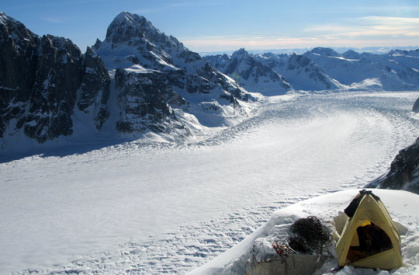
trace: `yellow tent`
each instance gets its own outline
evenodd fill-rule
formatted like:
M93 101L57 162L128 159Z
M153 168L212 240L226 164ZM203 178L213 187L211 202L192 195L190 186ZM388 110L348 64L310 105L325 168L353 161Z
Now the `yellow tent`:
M347 220L336 248L339 266L350 265L357 267L388 269L400 268L403 264L400 249L401 242L400 237L395 225L386 208L379 198L369 191L362 190L355 198L344 212L349 216Z

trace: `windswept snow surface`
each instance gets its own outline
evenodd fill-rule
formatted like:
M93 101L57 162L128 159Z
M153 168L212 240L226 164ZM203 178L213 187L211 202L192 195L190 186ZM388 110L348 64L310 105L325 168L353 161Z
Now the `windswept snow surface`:
M399 150L413 143L419 135L419 119L410 112L419 92L365 93L350 93L284 96L268 98L259 107L255 115L235 126L221 130L201 142L192 144L177 144L132 142L90 150L70 149L0 163L0 274L37 272L42 273L72 272L113 274L126 272L144 274L178 273L184 274L197 268L238 243L266 222L277 209L309 198L339 190L359 188L384 173Z

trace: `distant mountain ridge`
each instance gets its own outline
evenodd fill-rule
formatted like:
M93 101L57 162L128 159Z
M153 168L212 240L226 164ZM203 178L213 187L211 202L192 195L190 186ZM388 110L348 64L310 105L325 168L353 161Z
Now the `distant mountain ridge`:
M244 87L251 86L253 91L264 93L265 87L280 90L280 84L273 80L267 79L263 82L254 81L249 85L246 74L250 70L242 68L241 72L228 70L233 66L244 63L244 58L253 60L252 67L268 66L271 74L277 74L283 81L289 85L288 91L293 90L318 91L325 90L386 90L390 91L405 90L414 90L419 88L419 50L393 50L386 54L357 53L351 49L341 54L332 49L318 47L301 55L297 54L276 54L272 53L258 54L251 54L242 49L238 50L230 56L226 55L204 56L216 68L234 78ZM257 80L262 74L254 71L251 76ZM239 55L243 58L238 59Z
M266 65L259 61L256 56L251 55L244 48L237 51L230 57L226 55L210 56L205 57L214 67L233 78L239 85L252 92L258 92L267 95L275 95L284 94L291 90L291 86L287 82L282 75L279 74Z

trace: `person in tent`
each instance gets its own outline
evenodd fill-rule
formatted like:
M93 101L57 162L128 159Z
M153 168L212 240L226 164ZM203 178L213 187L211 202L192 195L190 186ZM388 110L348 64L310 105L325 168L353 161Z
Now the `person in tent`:
M401 248L401 242L399 233L393 221L384 205L380 199L370 191L362 190L354 199L345 210L347 217L346 222L336 247L339 266L350 265L357 267L389 269L399 268L403 265L400 248Z

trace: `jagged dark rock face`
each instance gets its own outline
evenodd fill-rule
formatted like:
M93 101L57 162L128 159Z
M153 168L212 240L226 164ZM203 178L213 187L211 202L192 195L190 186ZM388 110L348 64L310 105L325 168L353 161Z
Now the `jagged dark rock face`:
M93 110L97 128L101 127L108 116L106 105L109 95L109 88L110 78L103 64L90 48L84 56L77 46L67 39L48 35L39 37L28 30L24 25L0 12L0 88L1 92L0 105L1 109L0 118L0 137L5 136L7 128L12 135L22 130L27 136L36 140L41 143L58 137L62 135L67 136L73 133L73 124L72 117L75 106L87 113L89 107L95 105Z
M4 137L4 132L9 121L15 117L22 115L25 111L26 104L29 99L31 93L31 89L35 80L35 76L32 72L36 70L36 59L37 45L39 42L39 38L27 29L24 25L0 12L0 111L0 137Z
M413 107L412 110L413 112L418 113L419 113L419 97L415 102Z
M77 105L80 110L86 113L90 112L94 112L95 125L98 130L101 129L106 120L109 118L109 108L107 104L110 96L110 82L111 82L109 74L103 62L97 54L89 47L88 47L85 55L83 68L84 72L81 86L79 92ZM89 110L90 106L93 110Z
M43 36L40 41L38 58L36 60L36 70L32 72L35 76L35 81L31 90L31 95L29 103L29 114L21 118L18 123L18 128L22 125L26 135L41 142L55 138L61 135L68 135L72 134L72 122L71 117L77 94L77 89L81 86L82 70L82 55L79 49L68 40L50 36Z
M171 128L184 129L183 125L178 121L170 106L167 102L171 102L176 101L176 104L183 104L182 100L177 95L168 84L163 73L157 72L146 74L139 74L132 72L130 73L122 69L117 69L115 75L116 88L120 91L118 97L118 103L121 111L119 120L116 125L116 129L120 132L125 133L142 132L148 129L157 132L170 132Z
M376 187L386 189L401 189L411 191L419 194L419 137L415 142L415 143L408 147L400 151L391 164L390 170L387 174L382 176L370 183L367 187Z

